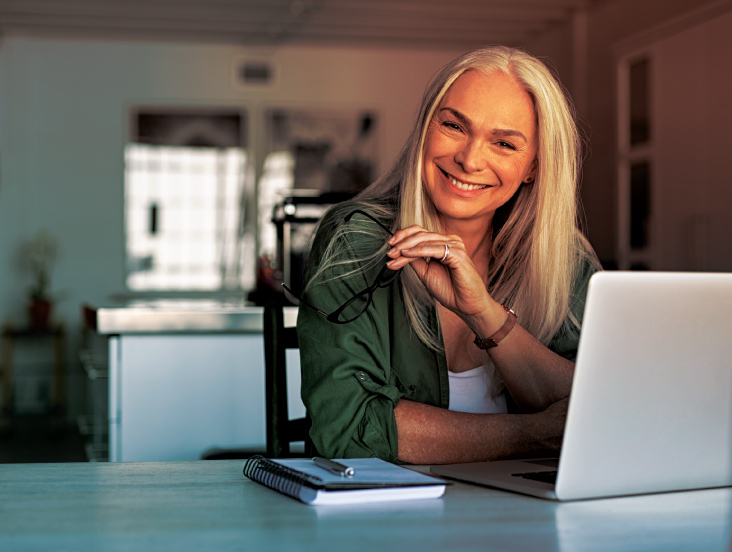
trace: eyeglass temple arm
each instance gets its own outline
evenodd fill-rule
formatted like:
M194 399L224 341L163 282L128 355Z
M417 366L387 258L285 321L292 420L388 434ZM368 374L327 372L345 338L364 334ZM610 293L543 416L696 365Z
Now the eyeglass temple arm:
M317 312L323 316L327 318L328 314L314 306L309 303L296 294L285 284L281 283L280 285L293 297L300 303L313 310Z

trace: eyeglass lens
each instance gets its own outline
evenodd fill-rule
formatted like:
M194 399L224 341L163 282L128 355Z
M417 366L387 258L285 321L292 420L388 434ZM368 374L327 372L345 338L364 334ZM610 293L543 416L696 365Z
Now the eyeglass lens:
M350 300L328 316L328 320L332 322L343 323L348 323L356 319L366 311L372 302L373 293L376 289L388 287L399 275L399 271L391 271L385 266L371 285L357 294Z
M315 307L297 295L288 287L283 282L282 287L302 304L326 317L331 323L345 324L353 321L363 314L368 308L372 301L373 292L378 288L384 288L390 285L399 275L399 271L390 271L388 267L384 266L375 280L369 287L361 291L332 313L328 314ZM349 213L344 219L347 224L354 214L362 214L377 224L388 234L393 235L386 227L368 213L358 209Z

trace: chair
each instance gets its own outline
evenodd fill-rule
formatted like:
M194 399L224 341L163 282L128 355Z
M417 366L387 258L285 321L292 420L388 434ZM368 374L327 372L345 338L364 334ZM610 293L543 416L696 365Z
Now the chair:
M295 327L285 327L283 306L278 304L269 304L264 307L263 324L265 371L266 438L266 453L269 458L279 458L301 456L290 451L290 443L304 441L304 457L312 456L315 451L309 436L311 422L308 416L290 421L288 411L286 350L299 348L298 338Z
M268 458L281 458L302 456L309 457L314 455L314 447L309 436L310 421L309 417L290 420L288 412L286 350L299 348L298 339L295 327L285 327L283 306L279 304L269 304L264 307L263 324L265 370L266 454ZM215 447L203 452L201 458L205 460L230 459L244 459L263 452L246 448L221 448ZM290 443L304 441L304 454L291 453Z

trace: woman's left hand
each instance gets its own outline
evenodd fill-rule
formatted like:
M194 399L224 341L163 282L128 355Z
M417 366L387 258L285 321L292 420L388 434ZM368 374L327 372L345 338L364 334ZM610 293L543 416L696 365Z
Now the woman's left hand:
M489 309L494 302L486 290L486 286L468 254L462 240L459 236L429 232L420 226L415 225L396 232L388 242L393 247L386 254L392 259L386 264L390 269L397 270L410 264L417 275L437 301L445 307L463 318L474 316ZM446 258L442 261L446 251L450 251Z

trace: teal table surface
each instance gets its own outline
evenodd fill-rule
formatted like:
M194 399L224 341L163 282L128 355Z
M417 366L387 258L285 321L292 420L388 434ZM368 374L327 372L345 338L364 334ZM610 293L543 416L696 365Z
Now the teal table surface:
M729 529L732 518L732 488L564 503L557 503L467 484L454 483L442 499L349 506L307 506L246 479L242 473L243 461L210 461L139 463L17 464L0 465L0 551L172 551L286 550L309 551L341 550L412 551L450 550L585 551L620 550L624 551L675 550L732 552Z

